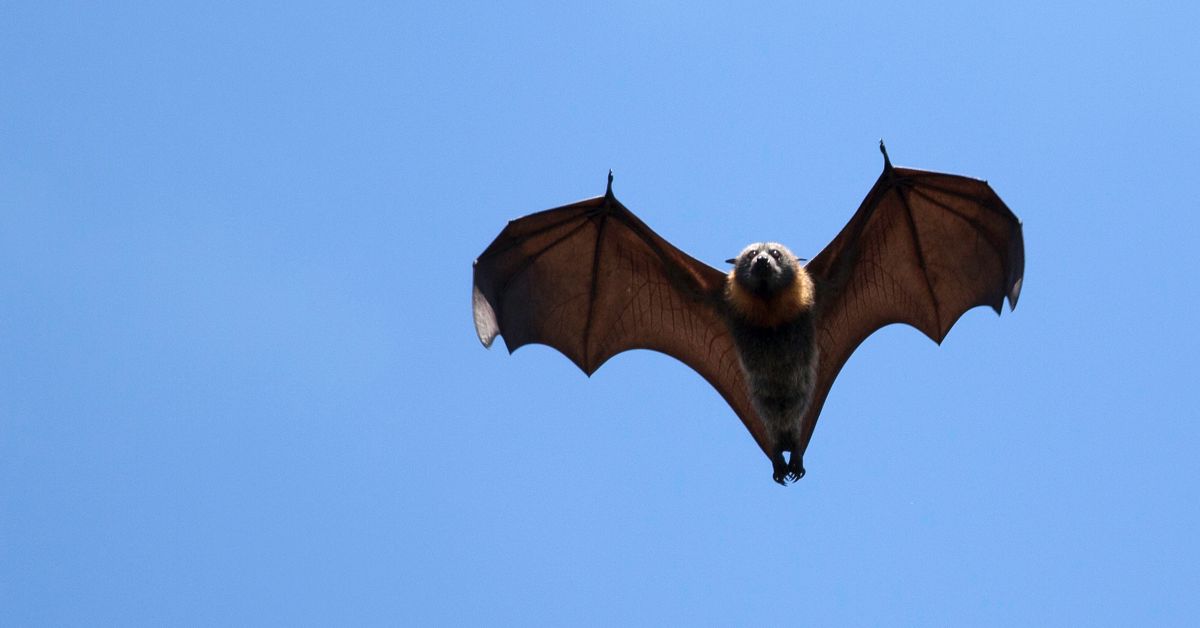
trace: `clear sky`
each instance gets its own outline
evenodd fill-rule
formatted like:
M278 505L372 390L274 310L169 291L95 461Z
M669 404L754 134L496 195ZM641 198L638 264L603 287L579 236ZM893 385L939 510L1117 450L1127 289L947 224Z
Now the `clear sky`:
M691 3L485 4L24 3L0 7L0 625L436 625L441 624L1194 625L1200 613L1200 423L1197 410L1200 122L1200 9L1188 2L1058 8L1041 3L881 3L849 9L767 2L734 8ZM985 177L1026 224L1027 280L1016 312L970 311L939 348L910 327L888 327L863 344L834 386L806 458L808 477L786 489L770 481L770 465L720 396L684 365L647 351L618 355L590 379L552 349L482 350L470 318L470 264L510 218L602 193L610 167L620 199L667 239L716 267L750 241L774 238L811 257L840 229L880 171L879 138L899 165Z

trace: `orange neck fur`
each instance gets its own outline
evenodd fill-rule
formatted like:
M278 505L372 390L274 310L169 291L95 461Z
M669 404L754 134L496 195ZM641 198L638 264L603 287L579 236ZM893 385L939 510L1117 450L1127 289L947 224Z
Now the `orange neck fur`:
M741 286L735 276L735 271L731 271L727 277L725 293L725 299L735 312L749 323L758 326L772 328L794 320L802 314L812 308L814 301L814 288L812 280L803 268L797 268L795 280L792 285L779 293L768 298L760 297Z

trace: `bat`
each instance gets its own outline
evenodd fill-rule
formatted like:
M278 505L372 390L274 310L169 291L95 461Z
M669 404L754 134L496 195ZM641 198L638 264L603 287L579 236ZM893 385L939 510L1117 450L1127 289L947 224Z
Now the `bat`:
M805 476L803 458L830 387L851 353L873 332L891 323L908 323L940 345L953 324L969 309L986 304L1000 314L1005 297L1014 310L1022 287L1024 264L1023 225L985 181L957 175L894 167L881 140L884 169L849 222L823 250L805 264L785 246L772 242L751 244L729 261L733 268L725 273L687 255L650 229L612 194L612 172L604 195L511 220L474 263L472 306L477 335L486 348L501 334L510 353L530 342L557 348L589 376L616 353L648 348L672 356L695 370L722 395L772 463L772 478L783 486Z

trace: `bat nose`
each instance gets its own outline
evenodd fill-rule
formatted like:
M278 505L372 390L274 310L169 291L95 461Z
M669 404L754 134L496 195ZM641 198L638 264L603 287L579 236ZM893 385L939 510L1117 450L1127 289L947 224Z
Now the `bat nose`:
M761 276L770 273L771 269L770 260L764 255L756 258L752 264L751 271L753 274Z

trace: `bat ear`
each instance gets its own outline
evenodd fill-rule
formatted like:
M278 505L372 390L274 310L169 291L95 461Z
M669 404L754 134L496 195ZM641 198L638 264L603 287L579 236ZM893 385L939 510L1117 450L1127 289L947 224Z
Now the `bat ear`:
M735 258L732 258L725 260L727 264L736 265L737 259Z

